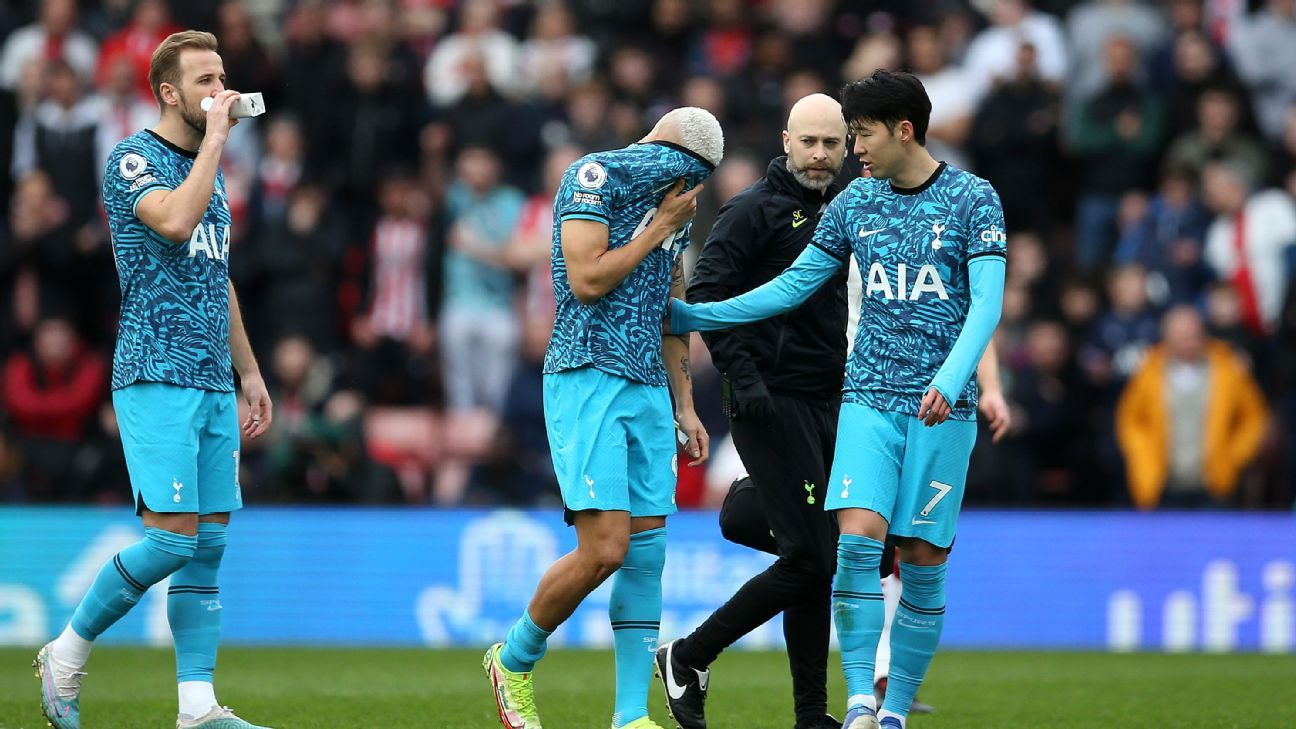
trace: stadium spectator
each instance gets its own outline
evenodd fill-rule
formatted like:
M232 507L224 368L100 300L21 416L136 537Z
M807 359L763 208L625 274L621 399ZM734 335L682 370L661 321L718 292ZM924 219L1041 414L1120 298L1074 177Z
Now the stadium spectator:
M1267 163L1264 147L1258 140L1240 128L1242 100L1227 84L1204 89L1198 97L1196 111L1197 128L1181 135L1172 142L1166 153L1165 163L1190 170L1199 176L1210 161L1227 161L1237 166L1252 185L1265 179Z
M125 61L132 70L133 89L142 97L151 98L152 92L148 77L151 58L154 51L167 36L182 29L171 22L169 4L164 0L137 0L131 12L130 21L122 28L105 39L99 50L98 61L94 77L97 85L104 86L110 82L110 73L121 73L115 69L118 61ZM223 32L220 36L224 45L231 41ZM121 138L134 133L141 127L136 127Z
M512 183L530 183L540 146L539 127L524 116L527 108L504 97L493 85L487 75L487 62L481 55L466 55L461 61L460 67L467 84L464 94L444 111L444 116L449 125L454 148L462 149L470 147L491 148L495 154L510 160L509 168L500 170Z
M461 151L456 164L456 179L447 194L448 248L446 257L445 296L441 317L441 336L446 400L452 411L484 410L496 414L502 411L517 351L518 324L513 311L515 276L507 258L508 244L525 200L519 191L500 182L501 163L494 151L484 147L470 147Z
M1068 65L1066 43L1061 25L1055 17L1033 9L1030 0L991 0L989 13L991 25L977 34L968 47L963 63L979 95L984 95L996 82L1014 77L1017 70L1017 51L1022 45L1029 44L1036 50L1039 76L1054 84L1064 81Z
M1194 33L1207 43L1209 48L1214 51L1215 47L1205 33L1206 23L1204 3L1200 0L1169 0L1164 5L1164 14L1168 27L1161 44L1149 55L1148 66L1149 79L1155 88L1167 88L1173 85L1178 78L1182 78L1177 69L1178 61L1177 57L1179 40L1186 33ZM1219 55L1212 52L1212 59L1219 61Z
M890 70L899 70L904 60L904 46L899 38L889 29L861 36L856 42L852 53L840 70L839 77L846 82L866 76L878 67Z
M353 247L347 254L351 283L343 294L344 307L351 309L356 298L363 302L351 324L351 340L358 349L355 365L360 386L372 401L382 404L428 403L430 394L437 289L434 282L438 251L434 243L426 196L407 173L394 172L385 177L378 190L380 213L364 251ZM357 259L363 260L363 268L356 266Z
M1017 51L1015 74L997 83L982 100L976 112L968 144L975 169L995 186L1001 197L1009 230L1026 230L1041 233L1050 232L1055 221L1054 194L1058 165L1058 129L1060 122L1060 101L1056 87L1039 76L1034 45L1022 44Z
M1137 508L1202 508L1225 505L1236 492L1242 472L1251 464L1258 451L1267 426L1267 407L1257 384L1225 344L1207 338L1199 312L1189 306L1171 308L1164 318L1162 343L1154 348L1122 395L1117 412L1117 434L1126 461L1130 496Z
M1168 89L1166 98L1167 120L1167 140L1174 140L1195 128L1199 100L1203 93L1216 89L1227 89L1236 94L1244 94L1244 87L1227 63L1222 51L1214 45L1199 26L1180 30L1164 53L1165 59L1152 58L1152 64L1164 63L1166 67L1152 76L1155 88ZM1250 130L1256 126L1248 104L1239 108L1239 128Z
M281 83L277 96L272 90L270 98L282 100L288 110L302 121L307 150L321 157L327 148L327 126L323 123L337 107L336 88L346 81L347 51L342 45L326 34L326 13L322 0L306 0L295 5L289 12L286 20Z
M1207 202L1216 216L1206 235L1205 259L1217 277L1232 282L1241 303L1243 321L1252 332L1262 336L1275 330L1289 283L1287 268L1287 250L1296 243L1296 203L1287 191L1275 189L1250 194L1249 182L1255 180L1233 164L1218 161L1208 166L1202 175Z
M565 137L566 141L584 149L613 148L617 142L607 124L610 102L610 93L601 81L592 81L585 84L575 87L567 98L565 106L566 130Z
M1073 98L1089 96L1100 90L1104 82L1103 61L1108 41L1115 36L1124 37L1133 44L1139 57L1146 58L1160 46L1166 31L1162 13L1153 5L1132 0L1089 0L1075 5L1066 20L1070 66L1067 83L1069 96ZM1140 81L1148 80L1139 72Z
M1239 73L1251 89L1262 130L1269 138L1276 139L1282 134L1287 109L1296 99L1296 76L1291 72L1296 66L1296 5L1294 0L1265 0L1262 9L1238 23L1231 36L1229 49L1237 65Z
M515 92L519 76L519 50L517 40L499 27L499 0L466 0L461 5L460 23L457 31L442 39L428 59L424 71L424 87L431 101L438 106L450 105L459 100L469 89L470 78L465 69L465 60L473 56L481 59L491 85L502 94L509 95Z
M976 92L962 68L950 63L942 46L938 27L932 23L912 27L906 36L908 64L927 90L932 103L932 113L927 134L927 145L934 157L960 167L969 167L965 146L969 136L977 106Z
M311 151L316 155L313 168L327 170L328 179L343 192L346 202L364 216L370 212L382 172L409 162L409 152L417 147L418 131L422 122L418 99L404 95L387 79L388 59L386 49L379 45L362 43L349 48L346 61L346 85L325 95L329 104L323 118L307 117L314 124L325 123L325 146Z
M17 329L30 331L39 312L52 307L70 309L76 308L79 291L68 287L77 254L77 240L67 204L53 189L49 176L37 169L18 180L8 219L9 255L11 269L15 278L12 293Z
M133 60L123 55L119 55L100 70L102 75L99 88L100 106L97 113L99 121L95 143L96 149L95 167L98 181L103 180L104 166L113 147L119 142L134 133L156 122L158 118L158 107L150 91L140 95L139 90L141 78ZM142 77L147 88L147 70Z
M483 464L474 470L469 502L501 503L550 507L561 505L560 493L550 454L543 409L542 374L544 360L553 326L552 304L543 312L531 312L523 319L519 362L513 373L493 437L493 442Z
M1296 102L1288 107L1285 119L1285 124L1282 136L1271 157L1272 161L1272 172L1270 180L1275 187L1292 187L1286 184L1292 173L1296 173Z
M1147 274L1141 265L1128 264L1116 268L1110 276L1108 283L1109 308L1096 319L1091 339L1085 344L1081 362L1092 383L1103 388L1113 387L1119 390L1140 365L1148 348L1156 342L1159 336L1158 318L1151 309L1147 294Z
M36 326L30 351L17 351L8 357L3 372L3 403L13 424L15 435L30 465L29 480L34 499L64 499L76 444L84 435L102 397L106 381L106 368L101 358L83 345L69 320L58 316L42 319Z
M1137 47L1124 35L1110 38L1104 47L1104 63L1107 74L1106 84L1093 96L1079 101L1073 106L1068 121L1069 145L1081 165L1079 198L1077 202L1075 236L1075 261L1084 272L1096 271L1106 263L1117 236L1117 220L1121 195L1133 190L1146 189L1151 181L1148 173L1160 144L1163 119L1161 106L1151 91L1135 78L1139 60Z
M97 45L89 35L77 27L77 11L76 0L41 0L39 17L37 21L16 30L7 38L0 54L0 87L16 91L24 74L33 62L56 60L62 60L75 69L80 78L86 81L93 78L97 56Z
M44 84L48 91L48 98L22 115L14 132L14 154L12 173L16 180L39 168L48 176L55 192L68 204L69 224L79 226L88 221L96 210L101 176L100 154L96 146L102 111L101 105L85 93L84 82L68 62L55 60L46 63Z
M217 11L217 26L216 33L220 42L220 50L228 81L235 90L258 91L275 86L277 78L277 70L274 63L253 32L252 21L242 0L226 0L219 4Z
M370 465L365 456L359 394L335 388L335 374L329 359L319 356L306 337L288 335L276 343L271 356L270 373L277 410L275 420L263 443L258 441L256 450L245 457L245 465L258 457L264 462L266 492L262 498L294 502L335 501L364 503L382 499L380 490L372 489Z
M1203 258L1203 246L1206 232L1211 220L1210 213L1197 195L1195 178L1185 170L1170 168L1163 173L1158 194L1149 202L1141 215L1122 231L1114 258L1116 265L1139 263L1149 273L1149 293L1154 305L1163 307L1176 303L1190 303L1213 277Z
M538 191L527 199L518 215L516 224L504 254L507 266L521 275L521 311L525 322L552 319L555 305L550 272L553 238L553 202L562 178L568 167L583 155L581 149L572 145L557 146L548 153L542 171L541 185Z
M1026 366L1013 376L1010 400L1014 408L1015 432L1009 436L1014 455L1011 461L1011 491L1001 496L1008 503L1091 503L1099 501L1101 494L1094 493L1098 487L1085 464L1092 460L1087 420L1076 415L1087 411L1092 394L1075 365L1066 328L1057 321L1042 320L1029 325L1025 342Z
M290 116L278 116L267 125L262 156L257 165L250 210L254 226L282 224L286 214L290 197L303 176L304 140L301 128L296 119Z
M1217 281L1209 286L1204 295L1203 314L1208 336L1212 338L1224 342L1230 346L1263 387L1268 381L1269 360L1266 340L1251 330L1244 322L1241 303L1236 289L1229 281Z
M710 77L731 78L742 72L750 58L754 36L751 19L742 0L710 0L708 7L708 22L697 42L696 50L698 71Z
M559 77L569 84L587 83L593 73L598 50L590 39L578 34L575 18L562 0L543 0L537 9L528 39L520 46L520 68L525 88L537 89L549 79Z
M340 341L338 288L347 247L346 218L330 201L327 191L318 184L301 184L289 193L282 216L263 218L255 245L247 253L249 273L245 292L250 300L255 295L258 308L274 312L274 316L247 322L254 343L267 351L272 340L291 332L300 333L322 352L336 352Z

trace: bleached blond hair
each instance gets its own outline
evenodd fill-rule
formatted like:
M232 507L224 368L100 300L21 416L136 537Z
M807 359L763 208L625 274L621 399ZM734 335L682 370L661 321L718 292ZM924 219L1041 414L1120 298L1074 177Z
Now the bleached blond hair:
M681 107L672 110L663 116L653 131L672 136L679 144L716 166L720 165L724 152L724 138L720 124L712 113L700 107Z

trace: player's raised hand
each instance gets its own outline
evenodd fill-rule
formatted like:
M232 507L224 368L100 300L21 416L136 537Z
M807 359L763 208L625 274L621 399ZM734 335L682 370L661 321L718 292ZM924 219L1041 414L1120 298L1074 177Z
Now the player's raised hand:
M944 422L948 419L952 408L936 388L929 388L923 399L917 416L928 427L934 426Z
M665 194L659 206L655 221L659 223L667 230L672 232L681 228L691 220L697 211L697 196L704 186L700 183L686 193L684 189L685 181L680 178Z
M241 426L242 433L250 439L255 439L266 432L270 427L273 417L271 400L263 378L258 375L241 377L242 388L244 397L249 407L248 417Z
M217 93L213 98L213 102L207 112L206 129L205 135L209 138L215 137L223 141L227 138L228 130L237 124L237 120L230 120L230 107L241 97L238 92L226 89Z
M702 464L709 458L709 435L694 410L677 412L676 424L680 432L687 437L687 441L684 445L686 453L694 459L687 465L694 466Z
M987 420L992 436L992 443L998 443L1012 427L1012 421L1011 410L1001 392L995 391L985 391L981 393L978 407L981 413Z

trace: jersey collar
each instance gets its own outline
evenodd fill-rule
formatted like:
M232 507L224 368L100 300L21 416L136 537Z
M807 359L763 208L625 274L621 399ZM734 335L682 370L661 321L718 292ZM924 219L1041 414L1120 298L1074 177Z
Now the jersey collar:
M941 161L936 169L928 179L919 186L912 188L905 188L896 186L891 183L891 189L894 193L902 195L916 195L928 189L934 184L944 171L947 166L946 162Z
M709 171L714 171L715 165L693 151L681 145L667 141L655 140L646 144L654 144L666 147L682 153L694 159L705 167Z
M196 159L198 153L181 148L163 137L150 128L143 130L153 137L157 141L172 151L182 156L192 159Z

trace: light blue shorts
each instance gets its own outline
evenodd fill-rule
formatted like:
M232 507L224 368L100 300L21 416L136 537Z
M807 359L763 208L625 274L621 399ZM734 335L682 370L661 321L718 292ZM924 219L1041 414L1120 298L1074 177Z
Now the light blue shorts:
M543 376L544 411L552 458L565 506L570 510L628 511L632 517L669 515L676 512L675 498L677 457L673 410L668 388L631 381L588 366Z
M208 514L234 511L243 508L238 475L240 437L235 393L183 387L166 383L138 382L113 392L112 396L137 512L145 508L155 512Z
M912 414L883 411L855 403L842 403L832 471L825 509L862 508L876 512L888 520L890 534L902 537L914 537L947 549L954 540L971 454L977 433L977 422L950 420L929 428Z

